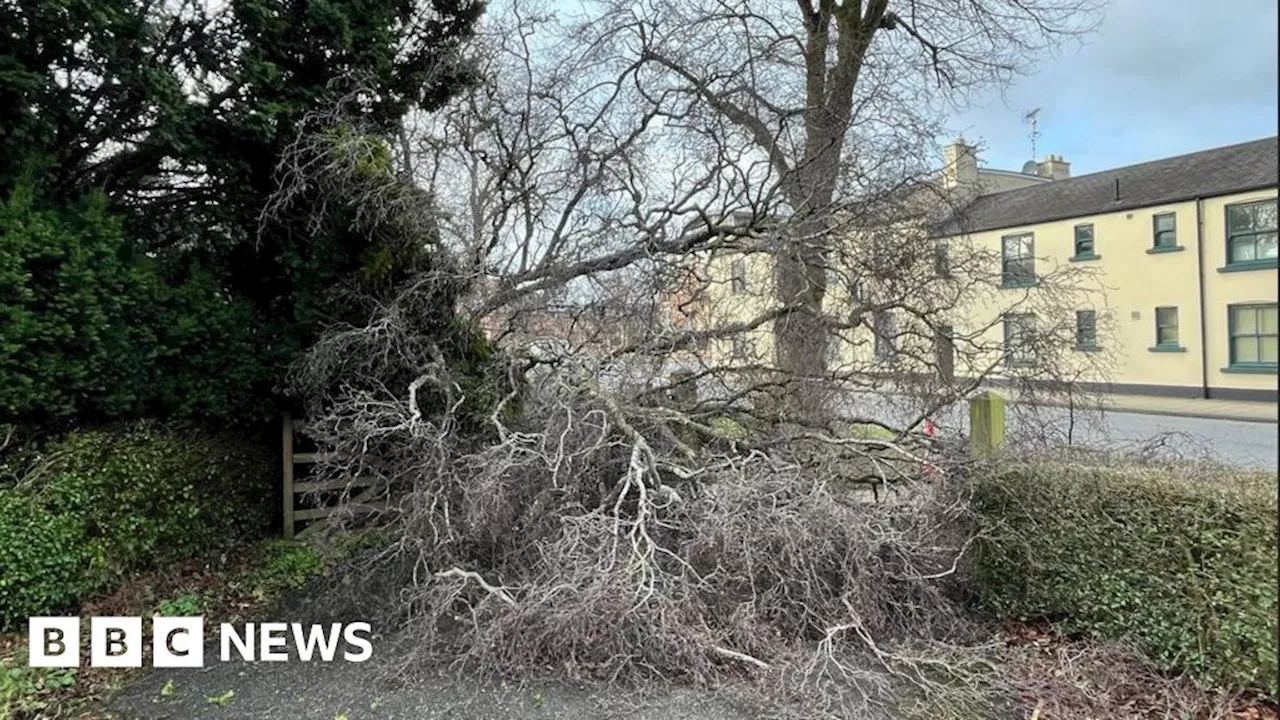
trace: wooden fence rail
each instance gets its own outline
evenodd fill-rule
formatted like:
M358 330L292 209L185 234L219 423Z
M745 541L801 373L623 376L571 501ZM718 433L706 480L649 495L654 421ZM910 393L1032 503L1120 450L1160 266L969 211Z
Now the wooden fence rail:
M389 510L386 499L374 499L386 491L386 485L379 478L363 477L323 480L298 480L299 466L310 466L333 456L314 452L294 452L297 435L305 426L305 420L295 420L286 412L282 422L283 496L283 536L289 540L306 535L317 526L313 521L324 519L338 513L356 513L383 512ZM322 497L327 494L338 501L334 504L315 507L298 507L298 496ZM349 493L358 489L362 491L353 497ZM300 523L311 523L300 529Z

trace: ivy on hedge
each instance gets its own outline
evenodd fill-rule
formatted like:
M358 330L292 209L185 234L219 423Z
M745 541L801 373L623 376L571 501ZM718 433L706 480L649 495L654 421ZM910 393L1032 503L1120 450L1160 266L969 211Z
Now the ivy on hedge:
M91 592L111 587L129 573L157 567L264 533L270 527L276 505L275 460L268 452L227 435L215 435L145 422L126 427L73 433L32 456L10 459L10 471L25 478L14 487L0 490L0 629L20 625L28 616L61 612Z
M1049 618L1066 632L1132 640L1166 671L1185 672L1205 684L1231 690L1251 690L1277 696L1277 505L1275 476L1217 474L1213 477L1188 477L1168 469L1121 470L1098 467L1022 465L979 481L973 504L984 524L985 537L977 546L972 569L977 598L983 606L1004 618Z

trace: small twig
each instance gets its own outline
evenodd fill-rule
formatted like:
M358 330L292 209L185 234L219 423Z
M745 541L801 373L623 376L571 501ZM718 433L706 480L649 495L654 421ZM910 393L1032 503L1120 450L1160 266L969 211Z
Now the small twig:
M731 650L718 646L712 646L710 649L717 654L751 664L762 669L769 669L771 666L767 663L747 654Z

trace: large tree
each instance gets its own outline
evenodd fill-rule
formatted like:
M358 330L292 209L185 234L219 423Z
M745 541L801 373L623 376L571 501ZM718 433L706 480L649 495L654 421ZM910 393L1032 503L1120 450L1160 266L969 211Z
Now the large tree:
M386 280L390 244L405 242L354 223L358 209L326 196L322 208L295 201L267 216L264 211L280 182L281 165L310 118L326 112L342 99L346 128L328 128L337 147L346 132L391 139L407 111L436 109L474 78L463 51L484 5L468 0L234 0L227 3L196 0L20 0L0 6L0 198L23 188L41 207L65 208L101 191L109 212L121 216L132 251L152 257L176 282L190 275L193 263L214 274L216 291L251 305L259 354L279 365L315 338L318 327L352 312L350 299L332 303L332 288L373 273ZM410 242L423 252L432 239L429 232ZM383 163L373 156L368 170L381 173ZM269 391L272 379L264 378L258 390Z
M822 375L828 334L822 315L837 211L876 195L877 186L929 155L939 112L965 102L973 92L999 88L1058 43L1092 29L1101 3L1090 0L951 0L797 0L792 4L752 3L741 0L651 0L642 4L612 3L609 12L610 46L628 49L650 71L640 76L649 84L688 99L691 130L707 136L728 132L743 138L770 167L766 182L777 187L780 210L791 219L788 235L775 249L776 291L784 310L774 326L778 365L801 376Z
M921 389L921 380L901 370L940 371L934 344L983 293L1000 285L998 261L976 247L952 253L950 278L938 278L929 222L962 206L965 194L948 192L938 174L938 147L950 113L979 93L996 92L1043 54L1093 28L1100 3L1092 0L996 0L757 3L652 0L644 3L603 2L585 17L562 20L519 3L494 14L483 57L487 82L424 123L420 171L452 213L444 229L476 275L488 276L491 293L475 304L478 314L511 307L536 294L567 288L585 304L610 273L625 273L655 294L675 296L728 284L728 253L768 268L769 279L752 278L747 290L701 311L702 325L653 327L649 338L627 346L666 361L677 354L708 384L772 386L794 418L825 406L802 389L828 390L834 377L846 391L886 385L886 366L870 354L833 364L833 346L868 345L866 328L893 335L894 349L906 359L890 379ZM1038 294L1001 294L987 313L995 323L1003 312L1036 312L1046 318L1066 317L1080 273L1067 268L1041 278ZM942 388L939 398L955 400L991 373L999 351L986 322L962 330L953 343L965 382ZM770 332L772 353L729 367L701 348ZM1069 362L1047 362L1069 327L1041 327L1045 356L1037 379L1070 377ZM706 323L718 311L733 321ZM743 365L762 372L744 379Z

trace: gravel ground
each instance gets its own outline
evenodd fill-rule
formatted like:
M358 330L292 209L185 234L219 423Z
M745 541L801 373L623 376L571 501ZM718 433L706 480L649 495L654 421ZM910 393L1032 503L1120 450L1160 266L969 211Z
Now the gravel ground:
M442 676L394 689L379 684L376 660L365 663L279 663L215 662L203 669L154 670L124 690L110 705L111 717L132 720L236 719L241 720L549 720L554 718L640 720L725 720L756 717L746 709L721 699L683 689L653 691L642 697L615 690L564 685L519 687ZM221 704L209 701L230 691L235 694Z

